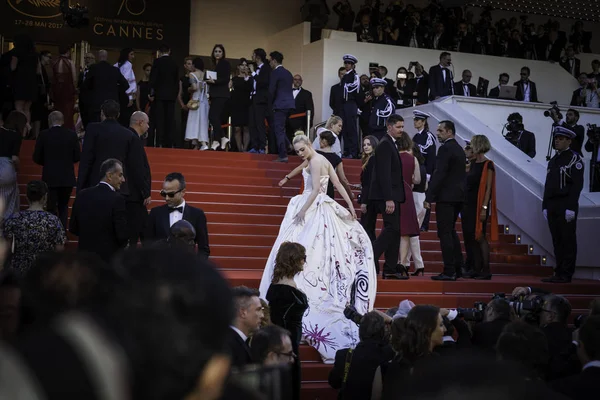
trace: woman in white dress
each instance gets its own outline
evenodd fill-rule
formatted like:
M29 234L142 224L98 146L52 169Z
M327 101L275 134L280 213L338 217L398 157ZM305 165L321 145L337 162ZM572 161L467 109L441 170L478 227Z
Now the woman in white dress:
M337 139L331 147L332 152L336 154L340 157L342 157L341 144L340 136L342 131L343 123L342 118L338 116L332 115L327 121L325 127L318 128L315 139L312 144L313 148L316 150L320 150L320 133L326 130L328 130L335 134Z
M198 102L198 109L193 109L189 108L185 137L185 141L191 141L194 150L207 150L209 138L208 136L209 124L208 113L209 115L208 86L204 80L204 63L200 57L193 59L194 71L190 72L189 76L191 87L194 91L192 95L191 100Z
M308 295L309 309L303 320L303 336L307 342L317 349L326 363L332 363L337 350L355 346L359 341L357 325L344 316L343 311L348 304L352 304L361 315L373 309L376 291L376 278L373 251L370 239L356 218L353 204L330 163L313 149L308 138L302 134L294 138L294 149L302 159L308 161L308 167L302 171L304 182L304 193L291 199L282 222L279 233L265 267L260 286L260 294L265 297L272 279L276 256L281 244L287 241L301 243L306 249L306 266L294 277L297 287ZM327 186L330 179L347 204L349 211L326 195Z

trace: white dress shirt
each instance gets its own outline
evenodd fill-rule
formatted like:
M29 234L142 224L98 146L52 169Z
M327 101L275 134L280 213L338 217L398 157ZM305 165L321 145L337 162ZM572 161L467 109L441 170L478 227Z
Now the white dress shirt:
M297 88L293 88L293 96L295 100L297 96L302 89L301 87Z
M531 85L529 81L523 83L524 99L523 101L526 102L530 102L530 95L531 91L530 87Z
M470 93L468 83L465 83L464 81L462 82L463 88L464 96L470 96Z
M258 65L256 71L252 73L253 78L254 77L260 73L260 70L264 64L265 63L260 63L262 64ZM256 94L256 80L254 80L253 83L253 90L252 95Z
M183 212L176 211L173 211L169 213L169 217L170 225L168 226L171 226L177 222L183 219ZM185 210L185 205L186 207L185 199L178 207L183 207L183 211Z
M236 327L232 325L230 326L237 334L241 335L240 336L243 340L245 343L248 339L248 337L240 330Z

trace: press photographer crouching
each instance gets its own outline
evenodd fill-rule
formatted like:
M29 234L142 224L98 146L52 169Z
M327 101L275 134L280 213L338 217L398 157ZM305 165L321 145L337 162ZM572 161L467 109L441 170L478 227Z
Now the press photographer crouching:
M473 345L485 351L492 353L499 338L506 325L510 324L514 320L516 319L516 315L510 303L503 298L495 298L486 305L482 310L483 316L483 322L476 324L473 328L473 332L472 341ZM463 311L462 314L466 314L464 319L471 320L477 320L477 314L472 315ZM461 314L459 308L459 315Z
M576 136L572 141L570 148L574 151L581 155L582 153L582 149L585 136L585 130L583 126L578 124L577 123L580 117L580 115L578 111L574 109L568 109L566 113L566 119L563 121L562 115L555 101L552 108L544 112L544 116L549 117L553 120L553 131L556 126L561 126L574 132ZM552 148L555 148L552 139Z
M531 158L534 158L536 154L535 134L524 129L523 118L519 113L513 113L508 116L506 125L505 126L508 132L504 136L507 140Z
M585 145L585 150L592 153L590 164L590 192L596 192L600 191L600 154L599 150L600 140L600 127L594 124L588 124L587 127L588 128L587 135L588 139Z
M360 318L359 331L360 343L353 349L341 349L336 352L334 365L329 375L329 383L332 388L340 390L338 399L354 399L359 400L371 398L372 386L375 372L381 365L390 361L395 355L389 343L389 330L386 322L392 319L377 311L371 311ZM356 323L356 318L352 318Z

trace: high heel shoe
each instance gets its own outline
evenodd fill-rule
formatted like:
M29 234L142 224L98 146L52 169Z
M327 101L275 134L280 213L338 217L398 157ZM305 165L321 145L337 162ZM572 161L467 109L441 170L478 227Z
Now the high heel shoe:
M424 268L417 269L410 275L415 276L419 276L420 273L422 277L423 275L424 277L425 268L423 267Z

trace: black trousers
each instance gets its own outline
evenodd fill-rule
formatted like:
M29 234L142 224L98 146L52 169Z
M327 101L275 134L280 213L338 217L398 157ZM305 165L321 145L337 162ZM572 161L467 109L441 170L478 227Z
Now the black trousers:
M266 146L266 127L264 122L267 117L267 104L261 104L253 102L250 108L249 120L250 144L250 149L260 150L264 150Z
M130 125L130 119L132 115L136 110L135 102L131 107L127 107L128 103L126 103L121 106L121 109L119 117L119 123L125 127L129 127Z
M137 202L131 202L127 201L126 204L128 233L129 239L129 243L130 247L135 248L139 239L143 239L143 234L148 214L147 210L143 203Z
M73 188L74 187L49 187L48 191L47 210L54 215L58 216L65 230L67 229L68 205Z
M427 208L426 212L421 228L422 230L427 231L429 230L430 220L431 210Z
M466 257L465 268L471 270L477 273L486 274L490 274L489 257L489 246L485 237L487 227L487 219L481 222L482 226L482 231L484 238L479 241L476 235L477 205L466 203L461 212L461 218Z
M212 140L220 142L222 138L227 136L223 128L221 127L222 123L222 117L224 109L228 99L218 97L220 98L211 98L209 113L209 121L213 129L213 135Z
M342 136L344 140L344 148L343 150L344 154L355 157L359 154L358 141L357 118L358 107L355 101L351 100L344 103L343 106L343 123Z
M364 226L366 232L375 232L377 217L381 213L384 225L382 231L373 244L374 258L377 272L379 272L379 258L383 253L385 257L384 273L396 273L396 267L398 263L399 248L400 242L400 204L395 201L395 208L392 214L385 213L386 206L386 202L382 200L380 201L372 201L368 204L367 209L366 226Z
M436 214L438 237L440 241L444 266L444 274L452 276L463 267L463 256L459 239L455 228L457 219L462 209L463 203L436 203Z
M176 130L175 123L175 101L163 100L157 100L154 101L153 108L153 113L156 124L156 137L148 137L149 146L171 148L173 144L173 138Z
M577 210L572 210L576 212L574 221L566 222L565 215L566 208L562 206L551 206L549 205L547 209L547 218L550 231L552 238L556 262L555 273L556 276L571 278L574 273L576 264L577 248L576 230L577 228Z
M289 110L274 110L273 113L272 123L270 126L270 130L274 134L269 136L275 136L277 154L281 158L287 157L287 150L290 143L286 135L285 127L287 118L289 114Z

